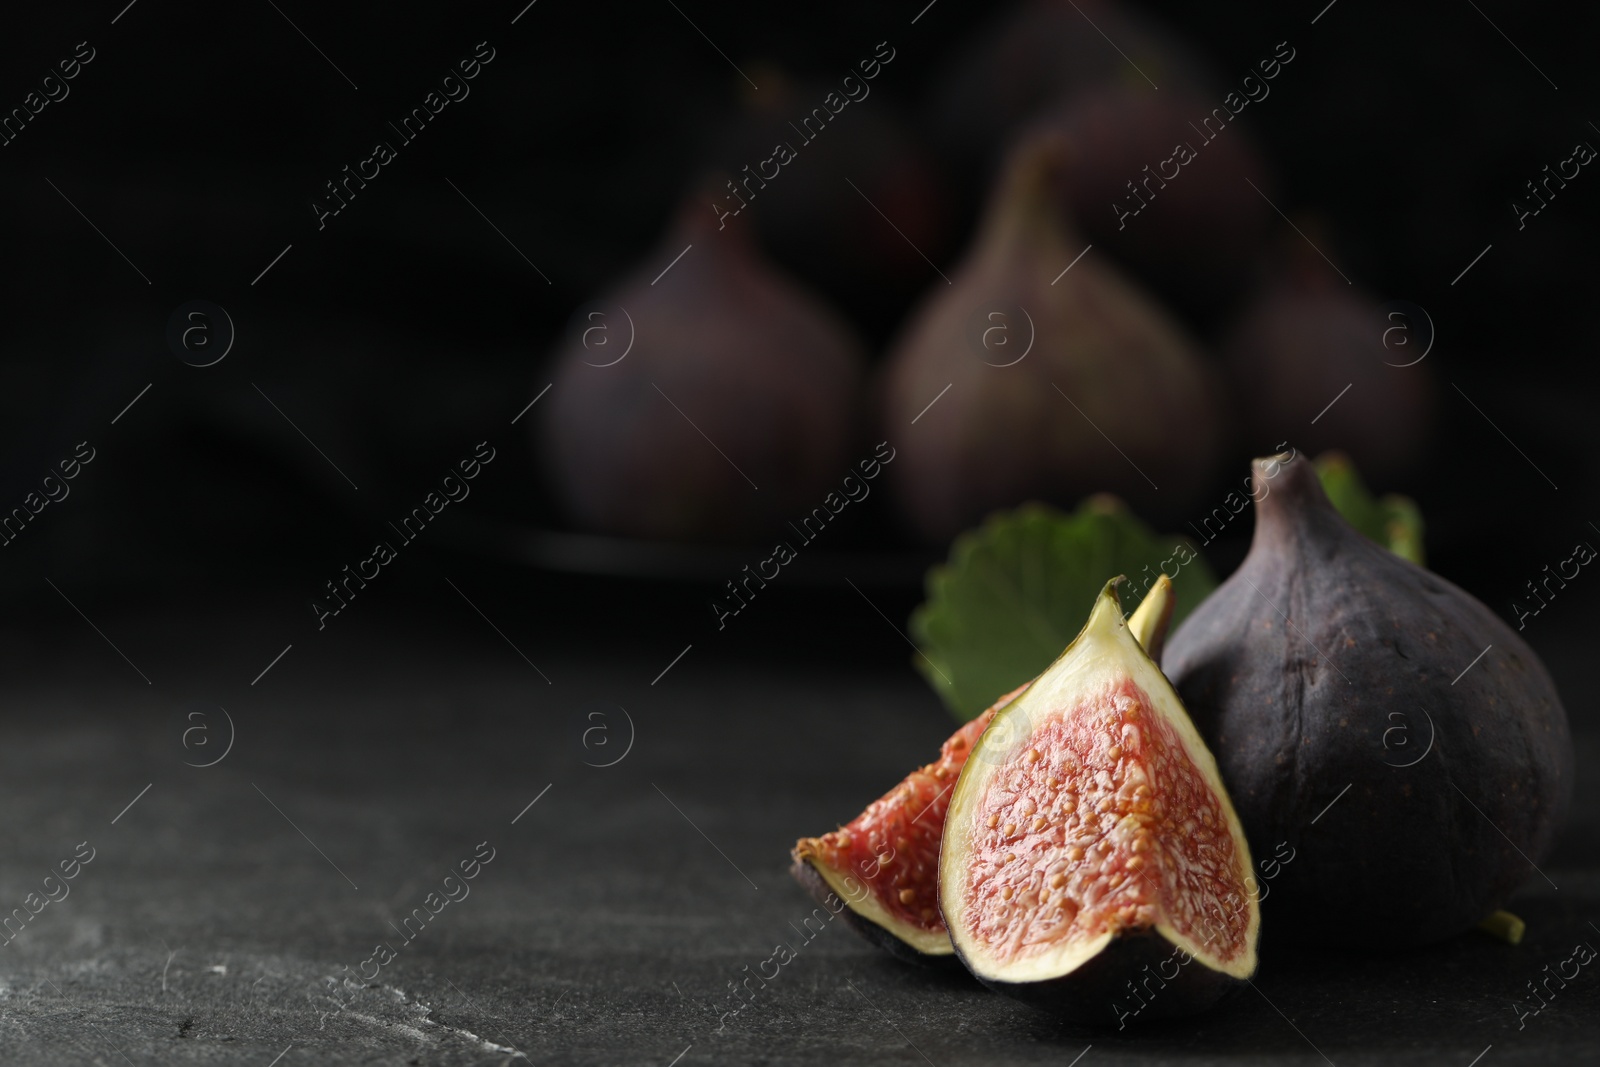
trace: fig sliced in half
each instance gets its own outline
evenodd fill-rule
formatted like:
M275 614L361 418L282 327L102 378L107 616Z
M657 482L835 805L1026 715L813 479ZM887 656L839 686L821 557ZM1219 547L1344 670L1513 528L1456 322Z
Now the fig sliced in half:
M952 789L975 746L995 716L1035 682L1004 695L986 711L960 728L942 744L939 760L917 769L840 830L799 840L793 850L792 876L820 903L839 914L863 937L905 962L933 964L951 961L954 950L938 905L938 858ZM1152 655L1159 655L1174 606L1170 580L1162 574L1126 625ZM845 909L839 912L831 898L841 900Z
M950 799L939 862L940 905L956 951L973 974L990 987L1084 1021L1109 1023L1137 1013L1141 1021L1200 1010L1254 973L1260 914L1248 845L1213 759L1168 681L1122 620L1116 578L1102 590L1084 628L1057 660L1018 697L998 710L989 728L976 744Z

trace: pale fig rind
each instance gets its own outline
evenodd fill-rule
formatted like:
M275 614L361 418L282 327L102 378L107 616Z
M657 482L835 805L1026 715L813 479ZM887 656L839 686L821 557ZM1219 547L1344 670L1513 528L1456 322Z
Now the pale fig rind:
M839 894L819 871L812 859L794 858L790 875L820 904L834 911L836 902L845 905L837 913L855 933L898 960L912 965L947 969L959 966L947 939L943 946L936 947L925 944L920 948L882 924L866 917L853 906L851 901Z
M1534 652L1505 622L1461 588L1375 544L1350 527L1327 500L1310 460L1289 453L1255 462L1256 527L1252 549L1241 567L1185 620L1167 645L1165 667L1215 754L1253 847L1270 856L1285 842L1292 858L1274 870L1265 906L1277 935L1370 951L1435 941L1468 930L1500 906L1548 854L1569 801L1574 767L1566 716L1552 681Z
M977 976L986 987L1021 1001L1068 1022L1122 1029L1124 1021L1122 1007L1139 1024L1189 1016L1208 1010L1240 990L1250 976L1237 977L1198 964L1195 959L1183 964L1176 956L1176 947L1159 933L1148 929L1120 934L1095 955L1072 972L1056 978L1030 982L1009 982ZM1177 967L1176 976L1149 989L1151 999L1135 1013L1138 1003L1129 992L1128 983L1150 982L1152 973L1159 976L1167 963Z

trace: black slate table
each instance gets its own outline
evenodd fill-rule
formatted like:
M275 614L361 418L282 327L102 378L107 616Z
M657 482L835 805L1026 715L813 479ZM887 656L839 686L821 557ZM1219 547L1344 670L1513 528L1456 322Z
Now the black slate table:
M85 620L57 605L8 630L0 746L0 908L21 908L86 841L94 856L0 951L0 1062L31 1063L432 1064L934 1064L1436 1063L1463 1067L1600 1061L1600 967L1587 967L1539 1014L1518 1022L1528 982L1582 940L1600 944L1600 816L1595 783L1600 736L1579 730L1579 802L1558 851L1513 902L1529 933L1516 948L1477 933L1397 958L1268 955L1253 988L1199 1019L1119 1031L1061 1026L956 974L928 974L889 961L836 922L801 940L813 904L786 875L790 843L846 819L935 750L952 723L908 665L903 640L847 589L774 629L716 635L701 620L664 622L611 587L555 596L495 595L488 575L460 579L473 611L452 593L399 607L414 589L320 634L301 618L260 618L237 596L185 607L80 603ZM1541 645L1571 709L1594 707L1583 639ZM796 953L751 1001L730 992L784 943ZM565 624L578 599L613 620L612 642Z

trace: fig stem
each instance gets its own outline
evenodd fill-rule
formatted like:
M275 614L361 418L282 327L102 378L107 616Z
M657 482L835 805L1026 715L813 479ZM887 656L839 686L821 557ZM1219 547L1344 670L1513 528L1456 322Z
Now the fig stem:
M1162 573L1127 622L1130 630L1152 660L1159 663L1162 649L1175 605L1171 579Z
M1514 914L1504 910L1497 910L1478 923L1478 929L1511 945L1518 945L1522 941L1526 928L1525 922Z

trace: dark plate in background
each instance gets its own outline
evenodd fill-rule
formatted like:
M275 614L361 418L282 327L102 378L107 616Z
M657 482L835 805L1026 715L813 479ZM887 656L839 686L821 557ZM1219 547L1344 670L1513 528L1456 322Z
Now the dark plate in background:
M742 570L772 556L772 544L743 546L695 545L597 535L539 527L479 514L465 515L442 529L438 546L484 557L517 567L529 567L557 573L673 582L717 584L741 575ZM844 586L851 581L908 589L920 588L928 568L943 560L945 554L929 550L895 549L830 550L805 547L780 572L782 582L810 586Z

